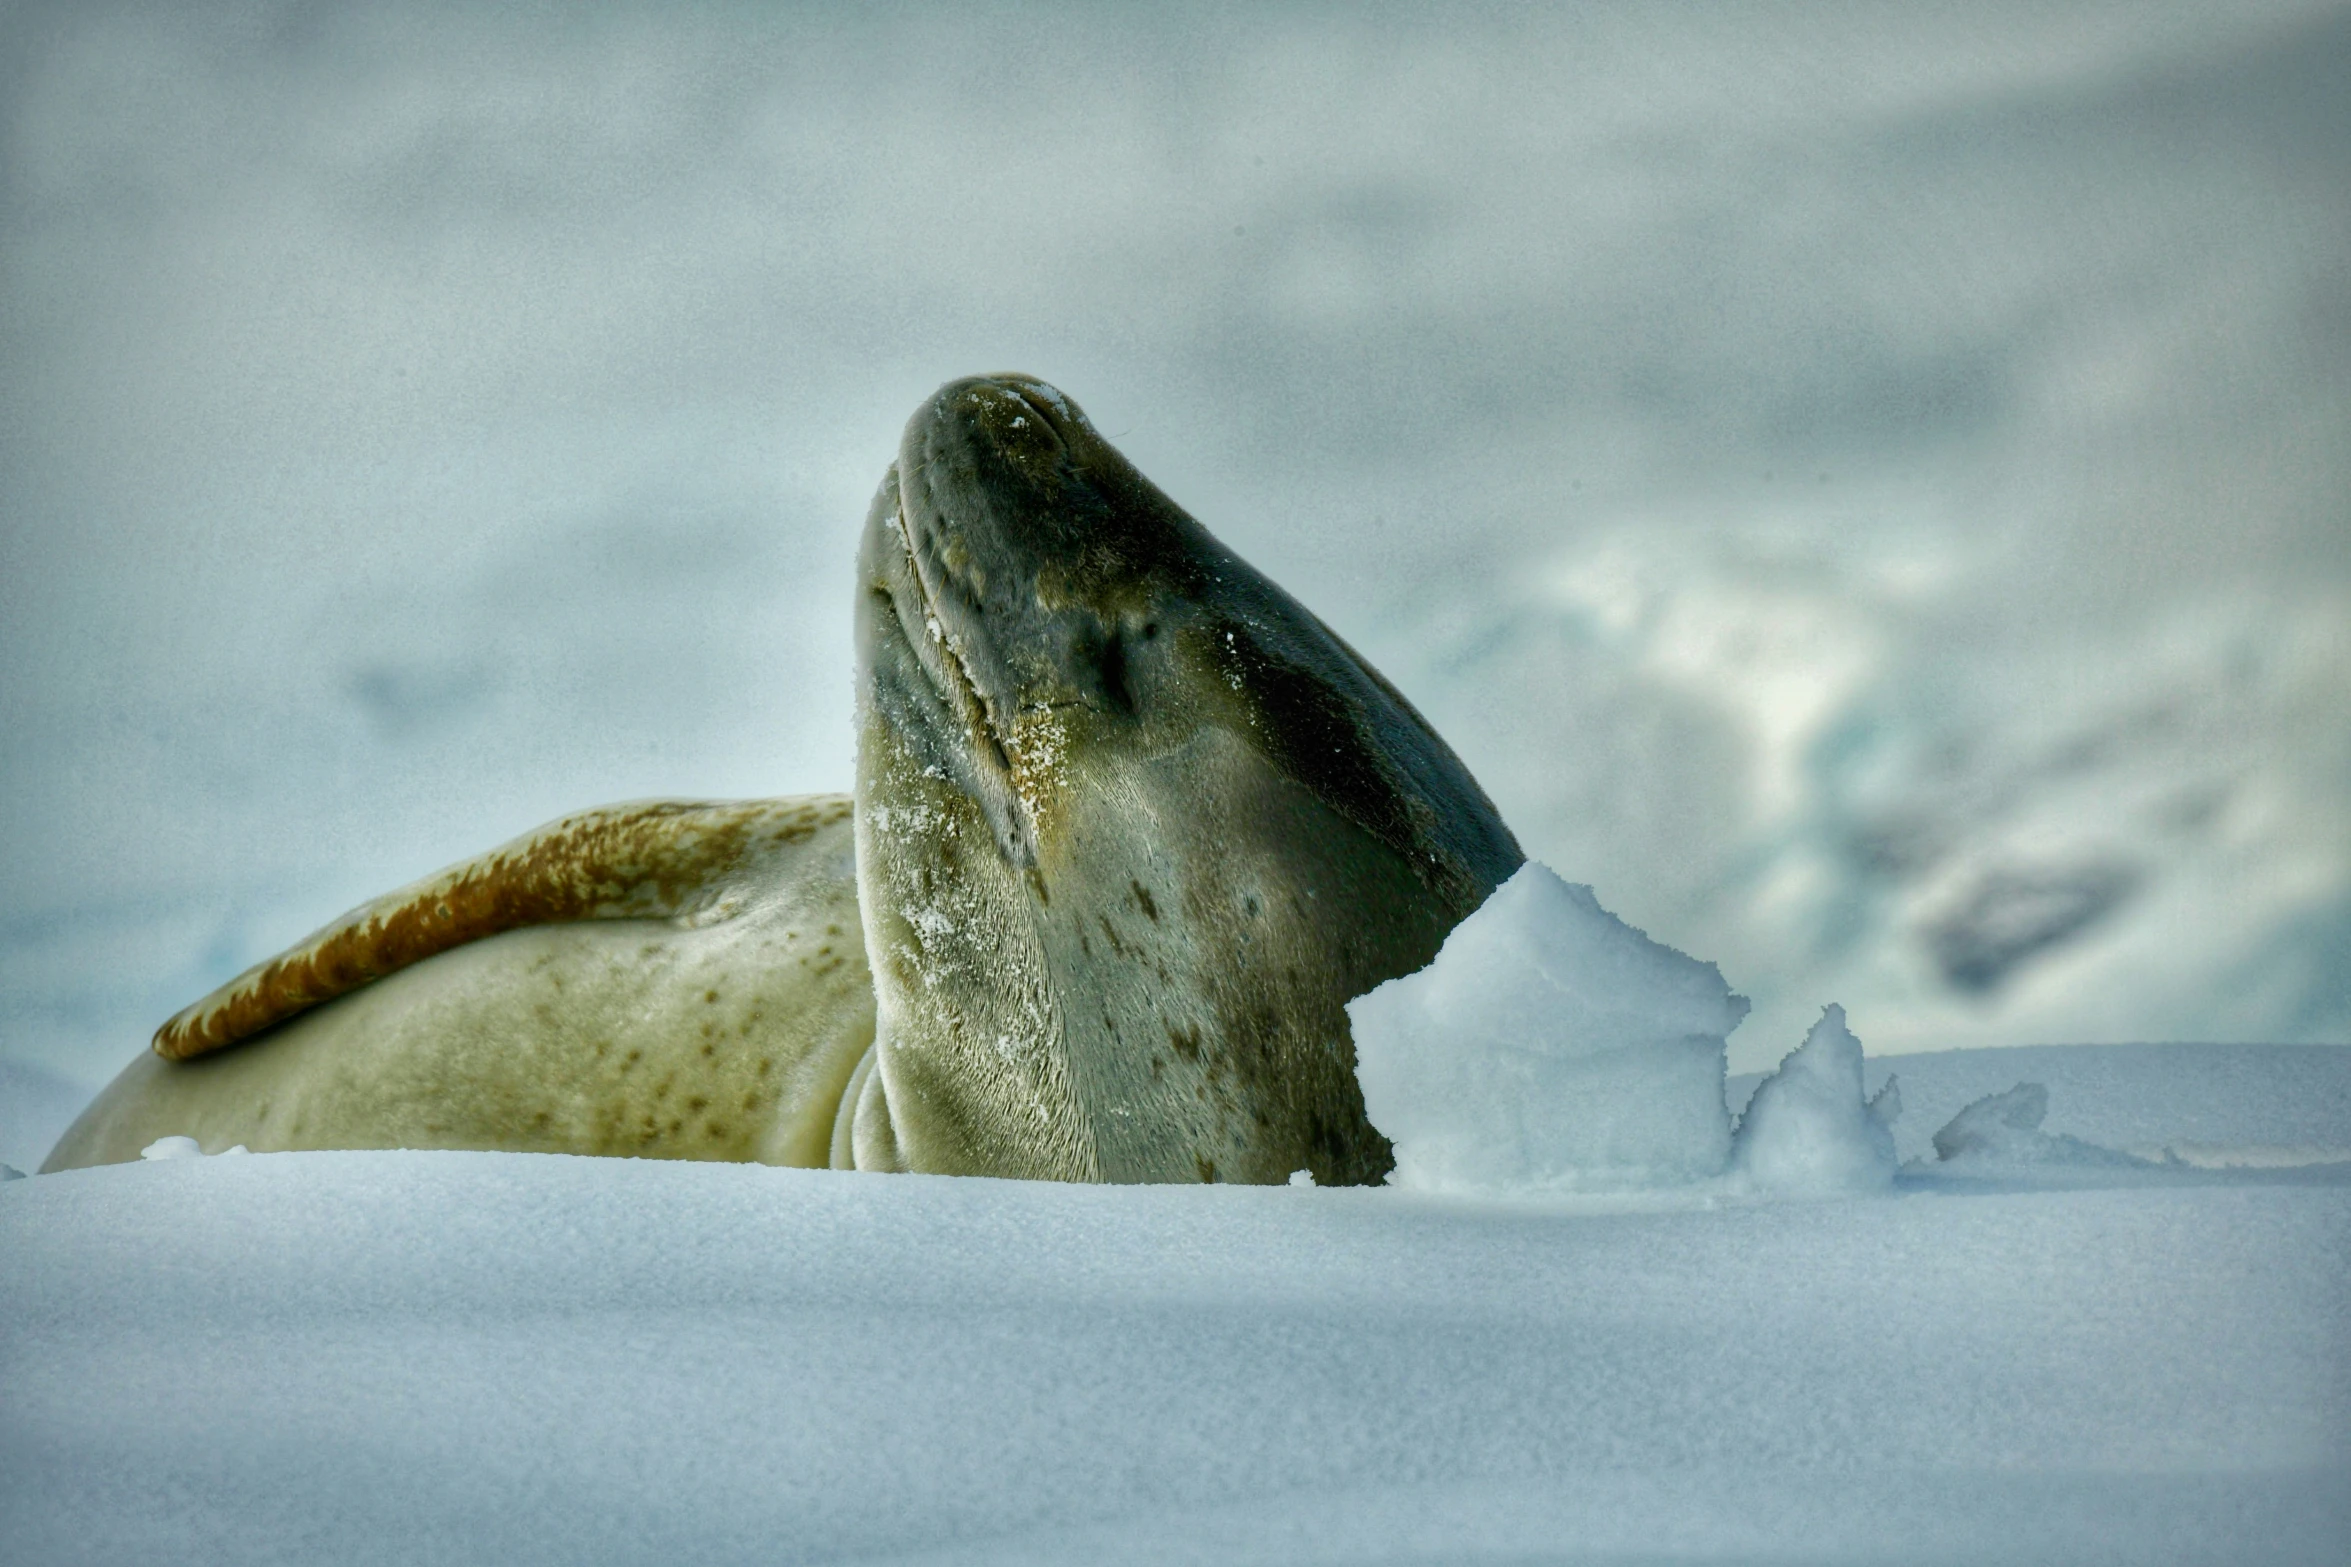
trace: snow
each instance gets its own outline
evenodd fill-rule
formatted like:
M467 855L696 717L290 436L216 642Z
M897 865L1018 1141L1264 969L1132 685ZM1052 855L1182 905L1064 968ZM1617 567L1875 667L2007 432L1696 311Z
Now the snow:
M198 1140L190 1136L172 1135L157 1139L141 1150L141 1160L148 1161L207 1157ZM222 1150L219 1157L248 1154L250 1150L242 1143Z
M2351 1161L2351 1053L2335 1047L2301 1045L2146 1043L2140 1044L2026 1046L1910 1054L1865 1061L1865 1089L1873 1094L1898 1074L1905 1113L1893 1126L1899 1156L1907 1162L1936 1160L1931 1136L1974 1101L2030 1081L2049 1090L2049 1129L2158 1163L2180 1162L2211 1167L2269 1167ZM1727 1092L1734 1111L1747 1103L1759 1077L1731 1078Z
M1590 887L1570 884L1531 860L1452 930L1433 964L1348 1003L1367 1112L1396 1148L1395 1186L1428 1191L1607 1190L1687 1183L1721 1173L1729 1153L1731 1129L1724 1102L1725 1038L1748 1010L1714 967L1656 942L1600 907Z
M1509 1203L1396 1189L1112 1188L498 1154L337 1153L162 1160L6 1182L0 1200L0 1558L33 1562L1252 1562L1663 1561L2336 1562L2351 1536L2351 1169L2063 1172L2064 1180L1955 1181L1913 1169L1871 1200ZM2351 1104L2351 1049L2092 1051L2093 1068L2051 1080L2051 1120L2119 1125L2083 1085L2109 1084L2135 1126L2214 1125L2247 1143L2351 1146L2351 1117L2314 1124L2312 1106ZM1906 1100L1962 1107L2027 1051L1899 1059Z
M1949 1117L1904 1164L1895 1133L1906 1101L1890 1071L1871 1074L1842 1006L1829 1004L1800 1046L1759 1082L1726 1083L1727 1035L1747 1009L1715 968L1652 940L1602 908L1593 893L1530 861L1452 932L1432 964L1349 1003L1368 1115L1396 1148L1392 1187L1510 1202L1608 1193L1687 1203L1886 1194L1900 1169L1916 1184L2166 1179L2195 1171L2289 1170L2351 1164L2351 1100L2326 1048L2212 1053L2195 1047L1982 1051L1906 1059L1937 1064L1919 1110ZM2046 1082L2004 1075L2012 1067L2052 1069L2139 1146L2114 1146L2071 1132L2042 1130L2052 1100ZM1999 1073L2004 1086L1952 1103L1949 1083Z
M1864 1100L1862 1047L1835 1004L1753 1095L1735 1131L1725 1101L1727 1038L1748 1010L1714 966L1656 942L1602 908L1593 892L1530 860L1450 933L1434 962L1348 1003L1368 1115L1396 1149L1392 1185L1410 1190L1513 1198L1677 1189L1685 1196L1821 1196L1889 1190L1897 1166L1891 1124L1902 1102L1891 1086Z

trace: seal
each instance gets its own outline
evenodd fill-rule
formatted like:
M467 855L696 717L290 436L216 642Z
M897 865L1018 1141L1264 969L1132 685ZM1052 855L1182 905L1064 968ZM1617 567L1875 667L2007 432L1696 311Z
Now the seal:
M157 1137L188 1134L210 1153L241 1143L256 1152L330 1148L460 1148L826 1164L837 1103L873 1032L873 1001L857 908L850 798L824 795L733 803L651 802L578 813L359 908L176 1015L58 1141L44 1170L132 1160Z
M858 880L877 995L877 1038L843 1111L846 1160L857 1167L1105 1181L1281 1181L1303 1167L1324 1185L1382 1180L1393 1152L1365 1116L1343 1003L1433 959L1446 934L1524 861L1517 844L1465 767L1402 696L1313 615L1224 547L1103 440L1076 405L1044 382L1008 375L951 382L914 415L869 514L859 562Z
M1433 959L1447 932L1523 861L1517 845L1467 770L1402 696L1314 616L1226 549L1103 440L1076 405L1043 381L1007 375L950 382L915 412L868 516L859 555L857 795L731 804L659 803L584 813L360 909L181 1013L66 1134L44 1169L123 1160L165 1134L217 1148L452 1147L707 1158L1081 1181L1379 1181L1393 1154L1362 1110L1344 1001Z

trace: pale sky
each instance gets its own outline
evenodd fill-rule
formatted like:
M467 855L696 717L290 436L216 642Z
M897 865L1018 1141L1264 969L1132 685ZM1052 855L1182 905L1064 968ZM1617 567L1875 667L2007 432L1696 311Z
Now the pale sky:
M953 375L1016 368L1054 379L1164 488L1379 664L1464 754L1532 853L1756 999L1733 1068L1771 1063L1835 1000L1872 1052L2037 1041L2351 1040L2351 46L2351 9L2293 4L1480 8L1068 8L121 6L79 3L0 12L0 1059L97 1084L175 1007L353 903L573 808L644 795L735 796L849 785L849 568L862 509L916 400Z

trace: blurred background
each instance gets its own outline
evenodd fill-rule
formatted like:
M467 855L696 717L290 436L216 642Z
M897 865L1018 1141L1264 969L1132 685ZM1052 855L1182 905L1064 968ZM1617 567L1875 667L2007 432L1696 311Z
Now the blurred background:
M910 409L951 375L1018 368L1056 380L1167 491L1365 652L1460 750L1532 853L1755 999L1732 1070L1772 1063L1834 999L1873 1053L2026 1042L2351 1039L2351 9L2306 3L1526 8L108 5L0 9L0 1092L21 1120L69 1112L181 1004L355 902L576 807L848 786L853 533Z

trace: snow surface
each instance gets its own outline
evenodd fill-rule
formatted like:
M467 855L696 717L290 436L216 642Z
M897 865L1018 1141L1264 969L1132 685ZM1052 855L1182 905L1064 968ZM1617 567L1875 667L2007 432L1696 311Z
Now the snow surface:
M2341 1562L2351 1531L2351 1169L2072 1172L2055 1188L1899 1176L1889 1197L1803 1202L1575 1198L1546 1209L1384 1189L1110 1188L478 1153L342 1153L162 1160L6 1182L0 1200L0 1558L13 1562L1622 1562ZM1911 1105L1964 1106L1990 1079L2049 1078L2051 1124L2219 1127L2245 1142L2351 1145L2351 1049L2096 1051L2069 1077L2031 1063L2058 1052L1966 1052L1893 1061Z

